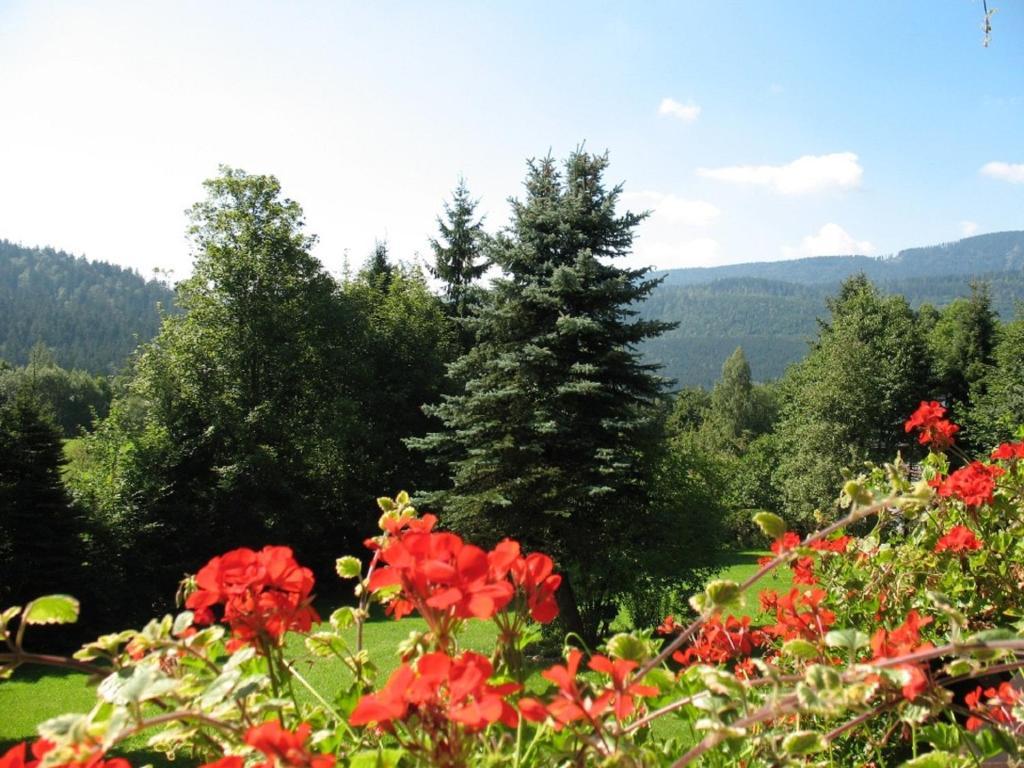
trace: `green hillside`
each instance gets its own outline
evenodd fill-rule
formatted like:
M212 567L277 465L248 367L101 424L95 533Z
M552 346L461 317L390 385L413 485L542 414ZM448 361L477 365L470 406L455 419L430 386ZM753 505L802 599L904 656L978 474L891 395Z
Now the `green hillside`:
M151 339L159 328L158 306L170 307L174 293L162 283L142 278L136 271L105 263L92 261L48 248L28 248L0 239L0 359L19 365L26 363L32 347L40 342L53 349L56 362L66 369L80 369L95 373L108 373L120 367L139 342Z
M978 236L947 244L906 250L891 257L838 256L667 271L664 282L639 309L644 318L678 322L678 327L643 346L648 357L664 365L663 373L681 385L711 386L720 374L722 363L737 346L743 346L756 380L769 380L780 376L787 366L807 353L807 340L816 334L818 318L826 315L826 298L834 293L842 279L862 271L884 292L903 294L914 307L928 303L939 307L968 294L972 280L981 280L989 284L994 309L1006 320L1013 316L1015 303L1024 299L1024 232L1006 232Z

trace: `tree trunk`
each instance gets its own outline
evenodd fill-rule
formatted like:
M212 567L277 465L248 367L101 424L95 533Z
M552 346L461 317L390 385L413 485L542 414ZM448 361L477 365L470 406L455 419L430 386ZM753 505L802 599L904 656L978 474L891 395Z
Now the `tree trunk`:
M574 633L580 636L587 644L592 644L593 638L589 637L590 633L582 620L577 601L568 572L562 572L562 581L556 593L556 598L559 608L559 616L567 632Z

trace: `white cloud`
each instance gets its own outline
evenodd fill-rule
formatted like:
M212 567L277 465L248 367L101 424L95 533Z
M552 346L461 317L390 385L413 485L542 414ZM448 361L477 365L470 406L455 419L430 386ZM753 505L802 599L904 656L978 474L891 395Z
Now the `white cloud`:
M660 223L693 227L706 227L715 221L721 214L721 210L713 204L703 200L685 198L653 191L625 192L622 197L625 204L633 208L650 209L652 213L648 220Z
M1003 162L988 162L980 169L980 173L989 177L1017 184L1024 183L1024 163L1014 164Z
M721 217L722 211L710 202L649 190L623 193L622 202L633 210L651 210L651 215L639 226L633 254L628 258L629 266L636 267L653 266L657 269L667 269L690 266L707 266L720 261L720 247L718 242L704 233Z
M716 168L699 168L697 174L703 177L738 184L767 187L786 195L798 195L833 188L845 189L859 186L864 172L856 154L851 152L842 152L823 155L805 155L785 165L745 165Z
M973 221L965 220L960 222L960 228L961 234L965 237L969 237L977 233L979 229L979 225Z
M684 104L669 97L665 97L661 101L658 112L662 115L670 115L677 118L686 123L694 122L701 113L701 106L692 103Z
M843 255L870 255L876 250L870 241L858 241L837 223L825 223L816 234L807 235L803 238L799 247L783 246L782 251L785 258L796 258L804 256Z

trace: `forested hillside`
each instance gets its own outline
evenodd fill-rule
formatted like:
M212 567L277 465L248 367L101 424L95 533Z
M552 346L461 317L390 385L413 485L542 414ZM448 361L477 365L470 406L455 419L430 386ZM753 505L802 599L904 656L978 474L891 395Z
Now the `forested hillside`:
M838 256L667 271L664 282L641 307L642 317L680 323L677 328L645 344L646 355L664 365L664 374L676 380L679 386L709 386L717 379L724 361L737 346L744 347L755 379L765 381L779 378L788 365L802 358L807 353L807 340L817 332L817 319L826 315L826 298L834 293L841 280L862 272L885 293L900 294L915 308L927 303L940 307L969 294L971 281L979 280L989 284L993 309L1006 321L1013 317L1015 302L1024 299L1024 232L1003 232L969 238L953 243L905 250L892 257Z
M0 358L18 365L27 364L31 348L40 343L52 349L57 363L67 369L79 369L95 373L109 373L120 367L138 344L153 338L160 326L159 306L170 307L173 291L157 281L146 280L133 270L101 262L96 262L48 248L28 248L0 239Z
M715 267L667 270L665 283L671 285L688 285L708 283L725 278L753 277L805 284L835 284L855 273L862 272L873 282L920 277L924 275L970 275L993 272L1018 271L1024 268L1024 231L1010 231L978 235L950 243L905 249L892 256L874 258L865 256L823 256L781 261L755 262Z
M807 352L807 340L817 332L817 318L826 315L826 301L843 279L862 271L882 292L903 295L915 309L926 303L940 308L969 293L971 281L980 280L989 284L992 307L1005 321L1013 318L1015 302L1024 300L1024 232L1003 232L972 237L953 243L904 250L892 257L837 256L667 271L664 280L640 306L641 318L678 323L677 328L644 343L642 350L651 360L664 364L664 374L683 386L712 386L724 362L737 346L743 346L756 381L774 380ZM153 338L159 327L158 304L170 308L174 293L160 282L146 280L132 270L47 249L23 247L0 240L0 358L15 364L27 363L31 347L40 342L53 350L58 365L103 374L119 368L138 344Z

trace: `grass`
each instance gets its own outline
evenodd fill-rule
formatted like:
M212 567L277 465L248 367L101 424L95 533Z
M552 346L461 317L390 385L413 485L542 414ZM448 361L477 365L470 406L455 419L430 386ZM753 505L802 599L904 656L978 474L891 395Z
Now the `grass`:
M95 691L82 674L23 667L9 680L0 682L0 751L16 742L34 737L37 723L67 712L86 712L96 703ZM381 618L368 622L365 627L365 643L384 680L399 663L395 650L413 631L425 629L425 624L420 619L408 618L398 622ZM299 636L289 636L286 650L301 675L328 701L351 677L341 661L318 659L313 663ZM758 551L724 552L718 561L721 568L718 578L742 581L757 570L757 559L766 553ZM493 648L496 629L490 622L469 622L460 639L464 648L486 652ZM144 751L141 741L126 745L133 756L132 764L166 765L159 755ZM763 580L758 587L783 591L789 589L791 582L789 569L783 569ZM765 619L760 613L755 594L748 597L742 614L750 615L757 621ZM529 688L539 687L539 675L526 682ZM300 688L299 699L310 700L313 696Z
M760 609L757 596L761 590L768 589L780 592L788 591L793 585L790 568L782 567L776 569L764 578L746 595L741 609L733 612L740 616L749 615L756 622L766 620L766 616ZM733 580L741 583L755 573L758 569L758 559L769 554L767 551L734 551L722 553L716 563L721 569L716 578Z
M10 680L0 682L0 747L34 736L37 723L67 712L86 712L96 703L96 694L85 675L35 667L21 667ZM372 620L366 624L364 641L384 679L400 663L393 650L413 632L425 630L425 623L418 619L410 618L397 621L384 619ZM322 696L330 700L336 691L347 683L351 677L346 667L338 660L316 659L314 664L300 636L288 636L286 648L298 671ZM460 637L462 647L487 653L493 648L496 631L492 623L470 621ZM309 701L313 696L300 688L296 690L301 699ZM354 630L350 630L351 639L354 643Z

